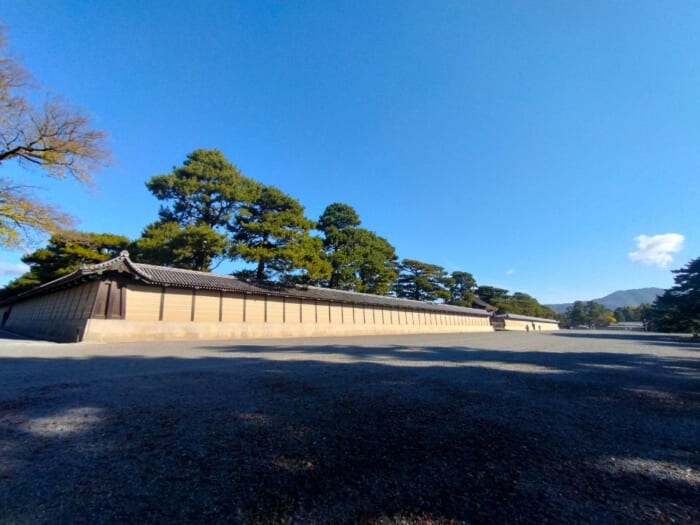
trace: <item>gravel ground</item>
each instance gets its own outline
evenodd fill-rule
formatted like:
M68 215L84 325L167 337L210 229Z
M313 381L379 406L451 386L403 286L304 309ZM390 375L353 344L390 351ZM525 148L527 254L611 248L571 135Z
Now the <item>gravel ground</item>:
M528 333L371 337L224 343L75 344L70 346L0 337L0 523L334 523L700 523L700 345L684 338L645 334L564 331L552 334Z

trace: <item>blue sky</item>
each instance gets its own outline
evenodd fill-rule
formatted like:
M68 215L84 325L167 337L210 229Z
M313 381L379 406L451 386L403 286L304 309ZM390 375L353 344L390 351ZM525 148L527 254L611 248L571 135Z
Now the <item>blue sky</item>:
M113 164L95 175L97 190L93 193L70 181L56 182L3 165L2 171L45 188L41 194L78 218L81 230L138 236L145 225L156 219L158 204L143 185L150 176L168 172L196 148L218 148L249 177L277 186L300 200L314 220L332 202L345 202L356 208L365 226L390 240L399 255L474 273L478 282L529 293L546 303L598 297L618 289L672 285L672 270L700 255L700 147L700 6L696 2L372 1L296 2L0 1L0 18L6 27L9 47L46 90L59 94L91 115L95 126L109 132ZM0 252L0 283L17 275L20 252Z

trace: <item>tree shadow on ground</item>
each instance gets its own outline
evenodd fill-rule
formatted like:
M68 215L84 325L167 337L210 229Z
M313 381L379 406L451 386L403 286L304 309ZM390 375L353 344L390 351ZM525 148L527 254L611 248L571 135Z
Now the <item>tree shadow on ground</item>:
M617 386L635 385L645 381L660 385L666 381L676 382L683 379L684 371L692 374L697 369L698 361L693 355L665 357L643 352L629 353L590 351L551 351L483 349L466 346L432 346L420 344L412 345L391 344L355 346L351 344L313 345L275 345L242 344L233 346L206 345L201 348L230 356L251 357L259 356L263 359L275 359L275 355L287 357L296 355L314 359L321 359L327 356L342 356L355 362L383 362L390 366L433 367L441 371L447 366L484 368L500 371L510 371L536 375L559 374L570 374L566 382L607 382L613 374L616 378Z
M302 352L302 347L246 345L226 348L221 357L188 358L96 357L81 359L0 359L5 384L0 394L0 521L16 523L210 522L245 523L483 523L602 522L649 523L672 519L677 523L698 523L700 487L699 361L688 357L579 352L523 352L444 347L414 348L385 345L362 349L349 344L306 348L301 360L287 360L282 356ZM342 357L358 356L358 362L329 362L321 353Z
M629 332L625 333L608 331L604 332L598 331L594 333L563 331L550 334L556 337L574 338L581 339L604 339L626 341L635 341L641 344L647 344L655 346L667 346L685 348L691 350L700 350L700 341L694 340L691 335L678 335L654 333L649 333Z

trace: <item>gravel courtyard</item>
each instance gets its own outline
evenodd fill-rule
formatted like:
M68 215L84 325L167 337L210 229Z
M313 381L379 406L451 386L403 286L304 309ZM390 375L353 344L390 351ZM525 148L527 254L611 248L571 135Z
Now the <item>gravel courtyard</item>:
M378 523L700 523L700 344L664 335L564 331L557 333L508 333L252 341L230 343L56 344L0 337L0 523Z

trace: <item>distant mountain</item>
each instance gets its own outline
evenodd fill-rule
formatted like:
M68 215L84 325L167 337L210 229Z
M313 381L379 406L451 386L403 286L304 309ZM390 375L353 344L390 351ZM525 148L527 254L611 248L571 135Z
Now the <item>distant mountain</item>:
M646 288L616 291L604 297L592 300L603 305L611 310L614 310L619 307L628 306L635 306L646 303L651 303L655 300L657 296L662 294L665 290L660 288L650 287ZM553 304L545 305L559 313L562 313L574 303L563 303L561 304ZM591 300L585 300L586 303Z

